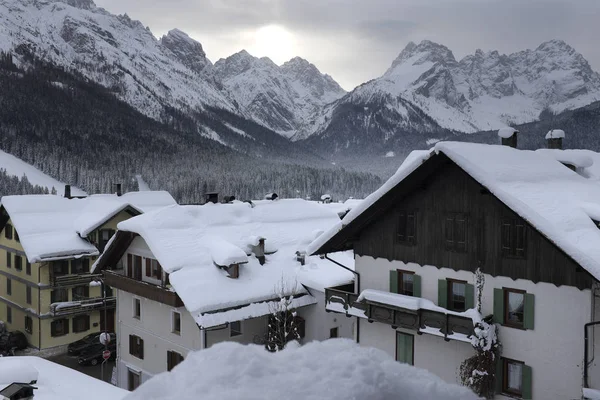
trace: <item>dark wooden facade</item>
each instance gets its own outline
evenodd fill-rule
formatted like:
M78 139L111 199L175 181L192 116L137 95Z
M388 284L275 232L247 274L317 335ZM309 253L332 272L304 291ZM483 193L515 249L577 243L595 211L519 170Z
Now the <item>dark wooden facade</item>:
M183 303L179 296L174 292L164 287L162 287L149 283L133 279L113 271L104 271L104 282L111 287L121 290L152 300L174 307L182 307Z
M394 260L474 272L479 267L487 274L554 284L574 286L582 289L591 287L595 279L571 258L529 223L525 220L526 250L523 258L502 255L501 238L502 223L508 220L522 220L515 213L446 156L441 154L434 155L321 248L318 253L328 252L353 247L357 255ZM466 252L447 250L445 223L448 216L459 214L466 217ZM408 243L398 240L398 220L404 212L416 212L416 235L414 243Z

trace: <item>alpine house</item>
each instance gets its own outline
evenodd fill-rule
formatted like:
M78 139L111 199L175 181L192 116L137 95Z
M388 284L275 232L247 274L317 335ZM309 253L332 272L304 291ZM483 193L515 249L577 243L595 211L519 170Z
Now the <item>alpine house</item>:
M335 314L326 314L324 304L324 288L353 282L353 274L320 257L305 257L305 248L316 236L339 221L337 213L316 203L297 199L248 202L235 201L231 204L175 205L119 223L117 233L93 267L94 272L104 271L105 282L117 290L117 379L119 387L132 390L156 374L172 369L192 351L206 349L220 341L264 344L270 316L285 301L287 310L292 310L301 341L352 336L352 320ZM348 251L333 257L345 264L353 261Z
M573 399L600 387L600 368L594 356L595 345L600 339L600 329L594 329L594 321L600 320L600 309L597 295L600 276L600 154L586 150L561 150L564 132L548 134L549 149L529 151L516 149L518 132L503 130L499 134L504 145L441 142L429 151L414 151L392 178L332 228L316 239L308 248L309 254L325 254L353 249L355 256L356 284L326 289L326 307L328 311L356 317L355 338L360 344L385 350L399 361L427 369L449 382L460 380L460 365L475 354L476 334L474 326L482 320L496 325L501 349L487 374L493 374L496 398L548 399L552 398Z
M39 349L61 346L80 339L91 333L103 330L114 331L114 318L115 300L110 293L103 302L101 283L91 283L101 276L90 274L90 267L115 232L117 223L141 213L177 203L169 193L160 191L133 192L121 194L119 184L115 194L100 194L87 197L72 197L70 188L67 184L64 196L50 195L26 195L4 196L0 202L0 320L5 321L9 330L18 330L24 332L30 345Z

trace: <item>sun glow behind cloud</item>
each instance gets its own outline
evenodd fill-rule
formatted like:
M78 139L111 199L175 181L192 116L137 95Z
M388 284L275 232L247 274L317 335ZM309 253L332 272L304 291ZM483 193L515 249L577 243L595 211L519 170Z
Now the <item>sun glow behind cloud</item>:
M248 43L247 51L251 54L257 57L268 57L277 64L281 64L297 55L297 44L294 35L284 27L279 25L265 25L252 32L247 32L245 36Z

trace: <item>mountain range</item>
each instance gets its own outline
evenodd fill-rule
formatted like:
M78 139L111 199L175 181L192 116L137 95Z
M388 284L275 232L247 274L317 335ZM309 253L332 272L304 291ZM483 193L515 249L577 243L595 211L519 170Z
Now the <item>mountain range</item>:
M427 40L407 44L383 75L346 92L331 76L324 74L308 61L297 57L279 66L266 57L258 58L243 50L212 64L199 42L176 28L158 39L140 22L123 15L115 15L95 5L92 0L0 0L0 50L12 54L16 67L25 67L32 57L76 74L105 88L108 92L146 116L176 128L183 123L200 135L237 151L255 156L309 159L321 158L324 163L356 158L399 154L441 139L459 137L504 126L532 123L600 101L600 75L592 69L584 57L562 40L550 40L533 49L505 55L495 51L477 51L458 60L447 47Z

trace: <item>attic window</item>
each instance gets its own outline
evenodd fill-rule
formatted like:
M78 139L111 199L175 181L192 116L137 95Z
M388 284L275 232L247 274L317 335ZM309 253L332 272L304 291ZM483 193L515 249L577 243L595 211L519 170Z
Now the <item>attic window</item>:
M235 279L239 278L239 264L231 264L230 266L226 267L226 269L229 278Z
M525 222L519 218L514 218L510 219L503 219L501 229L501 244L502 254L504 257L515 258L525 258L526 256L527 232Z

